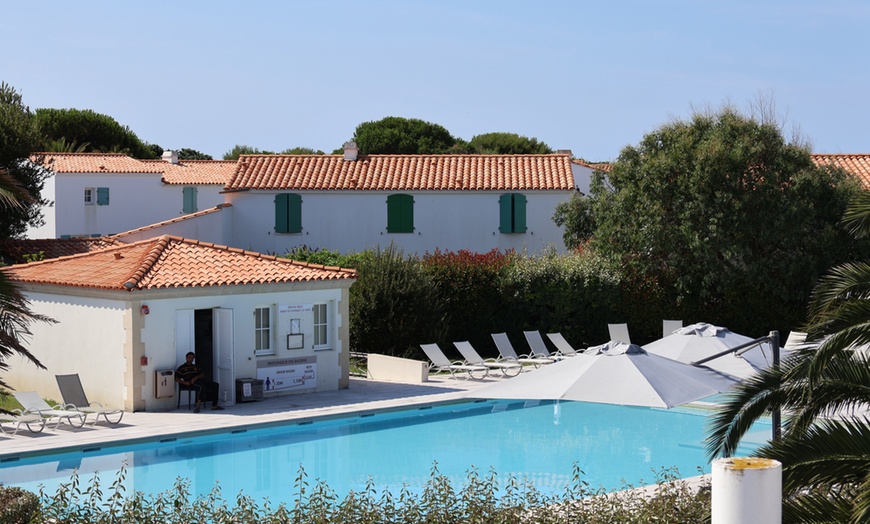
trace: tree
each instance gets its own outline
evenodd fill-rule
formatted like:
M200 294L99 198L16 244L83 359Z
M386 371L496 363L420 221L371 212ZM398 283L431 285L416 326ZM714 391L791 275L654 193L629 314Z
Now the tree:
M639 281L651 281L661 289L671 314L721 323L740 333L764 334L774 327L784 331L801 323L813 284L826 268L847 258L855 245L838 223L851 197L858 191L858 183L843 171L814 165L807 146L784 141L779 125L745 116L726 106L717 112L695 113L690 121L674 121L646 135L638 145L624 148L605 179L600 171L593 177L592 212L596 226L592 245L604 254L618 258Z
M442 126L421 120L398 117L387 117L378 121L365 122L358 125L354 134L354 139L361 154L438 154L447 152L456 144L456 139Z
M474 136L469 143L470 149L474 152L482 154L549 154L554 152L549 146L542 142L538 142L536 138L529 138L513 133L495 132Z
M154 158L154 151L135 134L129 127L121 125L112 117L89 110L41 108L36 110L36 124L38 131L42 136L45 144L60 140L73 144L87 144L87 152L121 152L137 158L146 159Z
M816 341L818 347L804 349L786 360L780 369L772 369L739 386L731 397L716 411L707 440L707 450L711 457L730 454L754 422L772 409L779 409L789 414L782 438L758 449L754 455L778 460L783 464L784 522L867 522L870 516L870 420L863 414L870 400L870 362L865 349L870 337L870 262L854 262L840 265L826 274L813 291L807 330L808 340ZM870 194L861 193L845 215L845 223L856 236L866 238L870 233Z
M33 114L23 102L21 95L3 81L0 85L0 168L5 174L5 191L13 191L17 205L5 207L0 214L0 239L21 237L29 226L37 227L43 224L41 206L50 204L40 196L49 172L36 162L27 161L33 152L38 151L41 141L34 122Z
M212 156L198 151L193 149L186 148L182 148L177 150L178 160L213 160Z
M563 238L566 247L571 250L576 250L583 246L592 238L595 228L595 223L591 207L591 198L576 192L569 201L560 203L556 207L553 218L556 225L560 227L564 227Z
M280 152L280 154L285 155L322 155L325 153L321 150L315 150L311 148L303 147L295 147L286 149Z
M223 155L223 160L237 160L241 155L254 154L274 154L273 152L267 151L262 151L256 148L250 146L244 145L235 145L232 149Z

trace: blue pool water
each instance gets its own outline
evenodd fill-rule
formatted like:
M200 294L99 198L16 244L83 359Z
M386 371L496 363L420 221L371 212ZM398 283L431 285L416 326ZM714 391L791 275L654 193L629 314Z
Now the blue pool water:
M710 471L702 446L706 421L704 412L684 409L661 410L576 402L539 402L491 401L435 406L429 408L364 414L351 417L287 425L159 442L24 458L0 463L0 483L37 491L42 484L50 494L77 469L83 482L98 472L103 486L112 482L120 469L127 464L126 490L156 493L169 489L177 477L189 478L192 492L206 495L218 481L224 495L244 494L274 502L291 501L300 464L308 475L310 484L321 478L342 498L351 490L361 491L370 476L376 488L398 494L404 484L416 492L428 481L433 463L459 489L467 480L467 471L476 467L482 475L493 468L503 480L509 475L528 480L542 493L560 495L571 480L573 463L577 464L592 488L618 489L626 482L637 485L655 482L654 470L676 466L684 477ZM770 424L757 426L737 454L744 454L769 438Z

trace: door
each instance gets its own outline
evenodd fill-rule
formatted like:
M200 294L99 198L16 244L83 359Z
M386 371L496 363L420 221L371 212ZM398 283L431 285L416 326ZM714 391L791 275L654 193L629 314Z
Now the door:
M234 360L233 309L215 308L213 312L213 337L216 381L220 384L220 398L223 403L230 404L235 403L234 370Z

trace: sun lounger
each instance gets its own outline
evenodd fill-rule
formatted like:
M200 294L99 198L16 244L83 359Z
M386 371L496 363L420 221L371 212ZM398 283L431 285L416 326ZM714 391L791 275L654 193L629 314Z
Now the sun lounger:
M548 333L547 336L557 349L557 353L563 356L571 357L572 356L576 356L579 352L575 350L565 338L558 332L556 333Z
M6 414L0 413L0 430L3 434L10 434L14 436L20 429L23 424L31 433L39 433L45 428L45 418L36 414L23 414L18 410L13 414ZM8 428L13 432L7 433L7 429L3 429L3 424L14 424L14 428Z
M683 320L663 320L663 338L668 336L672 334L677 330L683 328Z
M512 360L524 364L529 364L538 367L545 364L550 364L556 361L551 358L544 358L534 357L530 355L518 355L512 345L506 333L495 333L491 335L496 345L503 360Z
M94 418L92 425L96 425L101 415L108 424L119 424L124 414L124 410L104 408L101 404L94 402L89 402L83 388L78 374L71 374L67 375L55 375L64 403L63 409L75 410L85 413L85 417L92 414Z
M507 361L492 359L486 359L482 358L472 345L467 341L454 342L454 345L464 358L466 363L472 365L482 365L488 368L500 370L504 376L512 377L517 375L522 372L523 366L515 361Z
M53 421L55 430L61 422L65 422L74 427L83 427L86 418L85 414L79 411L64 409L59 406L51 406L41 397L35 392L12 392L12 394L22 406L24 415L39 415L45 418L47 424Z
M524 335L531 350L531 354L530 355L536 358L549 358L557 361L567 357L561 355L552 355L547 348L544 340L539 331L523 331Z
M430 360L430 371L447 371L454 377L459 373L467 373L468 378L481 380L488 375L489 369L485 366L467 364L463 362L451 362L436 343L431 344L421 344L421 348Z
M611 341L615 341L622 342L630 344L631 342L630 338L627 324L624 323L620 324L608 324L608 328Z

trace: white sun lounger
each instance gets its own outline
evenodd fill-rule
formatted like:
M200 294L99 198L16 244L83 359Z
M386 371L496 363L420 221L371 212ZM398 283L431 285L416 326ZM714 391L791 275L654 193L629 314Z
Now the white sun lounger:
M539 331L523 331L524 335L531 350L531 356L538 358L549 358L557 361L567 357L560 354L556 355L550 353L542 336Z
M481 380L488 375L489 369L485 366L467 364L463 362L451 362L436 343L431 344L421 344L421 348L430 360L430 371L448 371L454 377L459 373L466 373L468 378Z
M558 354L569 357L578 355L578 353L564 337L561 333L558 332L554 333L547 333L547 336L557 349Z
M83 388L78 374L71 374L67 375L56 375L56 379L64 402L63 408L82 412L86 415L94 415L94 420L92 425L96 425L101 415L108 424L119 424L123 416L124 411L120 409L114 409L104 408L101 404L94 402L89 402Z
M619 324L608 324L608 328L611 341L615 341L622 342L630 344L631 342L627 323L621 323Z
M533 365L537 368L545 364L550 364L556 361L551 358L544 358L534 357L530 355L518 355L512 345L506 333L495 333L491 335L496 345L503 360L512 360L524 364L529 364Z
M47 424L53 421L55 430L61 422L65 422L74 427L83 427L86 417L84 413L77 411L64 409L58 406L51 406L41 397L34 391L29 392L12 392L13 395L23 407L23 414L28 415L39 415L45 418Z
M20 429L23 424L31 433L39 433L45 428L45 418L39 415L31 414L22 414L19 409L13 414L6 414L0 413L0 431L4 434L9 434L14 436ZM3 429L3 424L14 424L14 428L9 428L12 433L7 433L7 429Z
M461 353L467 364L474 365L481 365L491 369L497 369L501 371L504 376L512 377L517 375L522 372L523 366L515 361L508 361L492 359L486 359L482 358L472 345L467 341L462 341L458 342L454 342L454 346Z

